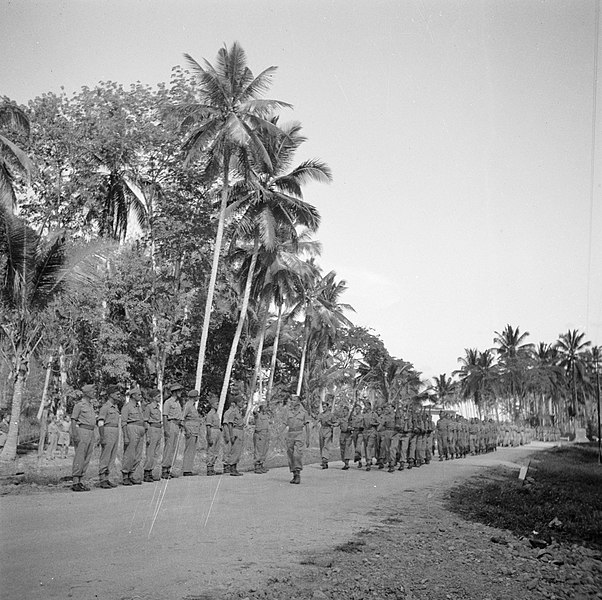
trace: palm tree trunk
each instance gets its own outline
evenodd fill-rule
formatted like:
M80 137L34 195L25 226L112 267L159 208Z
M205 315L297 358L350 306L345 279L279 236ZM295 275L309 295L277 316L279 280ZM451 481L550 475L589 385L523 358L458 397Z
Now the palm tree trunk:
M280 336L282 320L283 305L281 303L278 308L278 312L276 330L275 336L273 344L272 355L270 365L270 372L266 394L266 404L269 404L271 398L273 386L277 358L277 354Z
M253 278L259 252L259 241L256 239L253 253L247 277L240 314L237 327L231 347L217 410L220 421L222 416L229 387L231 373L233 366L240 338L246 317L249 301Z
M299 372L299 374L296 392L297 396L301 394L306 358L309 339L309 319L306 317L304 329L304 341Z
M221 250L225 221L225 216L229 191L229 156L224 156L223 177L223 183L221 197L220 211L214 249L212 267L206 301L197 367L195 389L200 391L201 387L205 356L207 342L214 294Z
M259 379L261 370L261 360L265 337L267 321L269 311L269 307L267 305L262 318L260 328L260 333L256 352L256 356L253 375L249 392L249 397L246 415L248 419L252 405L258 379Z
M16 458L16 454L18 439L18 435L23 394L26 380L26 368L19 366L17 373L17 377L14 385L12 403L10 423L6 441L0 457L0 461L12 461Z

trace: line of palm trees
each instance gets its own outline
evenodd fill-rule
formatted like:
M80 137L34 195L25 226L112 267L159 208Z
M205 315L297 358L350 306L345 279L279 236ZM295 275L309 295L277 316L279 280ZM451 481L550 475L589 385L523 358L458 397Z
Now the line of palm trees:
M585 333L573 329L560 334L556 342L533 344L526 341L530 334L508 324L501 332L495 332L494 347L480 351L475 348L465 349L465 355L458 358L461 367L450 377L443 373L434 379L432 387L442 405L455 405L460 400L471 400L481 414L485 414L499 418L532 420L533 424L546 425L556 424L566 431L593 422L595 407L597 377L600 367L600 348L591 345L585 338Z

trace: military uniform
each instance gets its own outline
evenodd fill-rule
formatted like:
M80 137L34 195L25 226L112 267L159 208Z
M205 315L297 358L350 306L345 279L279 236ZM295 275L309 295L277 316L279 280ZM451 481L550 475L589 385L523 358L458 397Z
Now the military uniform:
M324 469L328 468L328 462L330 458L330 451L333 440L333 430L337 420L330 410L326 409L318 415L318 422L320 423L319 438L319 442L321 457L322 468Z
M354 462L358 462L358 468L362 468L362 452L363 444L364 418L357 407L353 412L351 419L352 437L353 445L355 450L354 457Z
M145 435L143 410L139 403L141 398L139 388L135 388L131 393L131 396L122 409L121 414L121 421L124 443L124 452L122 462L123 485L141 484L142 480L135 478L135 473L142 459Z
M409 451L410 439L412 432L412 426L413 426L411 413L407 407L406 409L402 410L399 416L400 440L400 461L399 470L404 470L409 464Z
M337 422L340 429L339 438L339 446L341 458L344 464L343 470L349 470L349 461L353 458L354 454L353 438L354 430L352 423L352 416L350 415L340 414Z
M72 435L75 445L75 454L72 467L72 479L73 483L72 490L78 492L91 490L81 481L88 467L94 446L94 431L97 419L95 410L92 405L92 400L95 396L95 387L92 385L85 385L82 389L83 395L81 399L74 407L71 417Z
M229 435L230 446L228 454L225 460L224 472L228 472L231 476L240 476L243 474L238 471L237 466L242 453L244 437L244 419L240 410L235 402L230 405L224 416L224 423L225 427L228 431Z
M443 412L442 411L436 425L437 442L439 461L447 460L449 451L448 444L448 435L449 421L447 417L447 413Z
M212 406L205 418L207 449L207 475L210 476L217 474L215 470L215 465L221 445L222 437L222 429L219 417L215 406Z
M377 430L379 423L378 415L369 407L362 416L363 428L363 434L364 454L366 461L366 469L367 471L371 470L372 462L377 456Z
M293 407L288 407L285 413L285 421L287 429L286 438L288 463L290 470L294 476L290 483L300 484L300 473L303 468L303 461L304 431L306 438L306 446L307 444L308 428L310 421L309 415L301 405Z
M109 489L117 486L109 480L110 471L114 466L117 453L119 435L120 413L116 402L120 391L118 386L110 386L108 390L109 398L100 409L98 417L98 423L100 435L101 449L101 453L99 461L99 469L100 487L104 489Z
M160 477L153 475L153 471L158 464L161 451L162 426L162 413L160 404L161 392L157 388L150 391L150 401L145 407L143 411L143 417L146 435L146 456L144 466L144 474L143 481L148 482L158 481Z
M183 476L189 476L193 475L193 469L197 446L200 433L202 419L198 409L199 392L195 389L188 392L188 399L184 407L182 416L183 418L183 427L185 435L185 447L183 459Z
M162 462L162 478L169 478L174 476L171 472L171 470L177 454L179 440L182 423L182 410L178 395L179 391L183 388L178 384L174 384L171 388L172 394L165 402L163 408L163 432L165 441Z
M268 416L263 410L263 408L258 408L253 412L252 423L254 426L253 440L254 454L254 472L258 474L264 474L269 471L265 468L264 463L267 457L269 438L269 420Z

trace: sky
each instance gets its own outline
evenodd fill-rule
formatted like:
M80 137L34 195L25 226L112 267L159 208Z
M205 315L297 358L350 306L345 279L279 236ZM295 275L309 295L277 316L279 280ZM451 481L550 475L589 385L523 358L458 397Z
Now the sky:
M320 265L348 283L343 301L355 307L350 320L379 334L392 355L411 362L427 378L454 371L466 348L492 348L494 335L508 324L530 334L527 341L552 343L566 330L577 328L595 345L602 345L602 65L596 0L469 0L316 0L178 0L60 1L0 0L0 94L22 103L47 91L71 93L101 81L156 83L169 80L171 67L184 64L183 53L213 61L219 48L238 40L245 50L254 74L272 65L278 67L269 96L294 104L280 119L299 120L308 139L297 160L318 157L329 163L335 179L331 185L310 184L304 195L323 215L318 237L324 247Z

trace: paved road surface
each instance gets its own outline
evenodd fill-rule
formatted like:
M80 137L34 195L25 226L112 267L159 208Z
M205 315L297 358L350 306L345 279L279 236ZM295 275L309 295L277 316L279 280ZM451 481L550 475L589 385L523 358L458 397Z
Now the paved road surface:
M378 503L398 495L400 503L430 500L432 493L495 464L517 464L529 453L552 445L535 443L520 449L502 449L492 454L451 461L439 462L417 469L391 474L378 470L342 470L340 461L324 472L318 465L305 466L301 486L290 485L288 469L273 469L266 475L247 474L243 477L192 477L111 490L94 489L88 493L39 493L0 498L0 581L0 597L6 600L101 599L106 600L181 600L219 589L250 587L295 566L306 553L317 551L345 542L356 531L379 521Z

